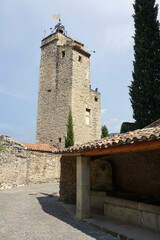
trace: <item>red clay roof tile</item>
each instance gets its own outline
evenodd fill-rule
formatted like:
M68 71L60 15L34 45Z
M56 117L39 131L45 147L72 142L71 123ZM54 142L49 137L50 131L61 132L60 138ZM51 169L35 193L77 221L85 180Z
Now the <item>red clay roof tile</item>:
M139 142L145 142L155 140L160 140L160 126L156 127L140 129L133 131L117 135L107 137L99 140L95 140L95 141L77 145L64 149L56 151L56 153L69 153L76 152L78 153L83 152L88 150L97 149L111 148L112 147L118 145L133 144Z
M27 147L27 148L31 150L44 151L48 151L52 152L57 151L57 148L54 147L47 144L32 143L22 143L23 145Z

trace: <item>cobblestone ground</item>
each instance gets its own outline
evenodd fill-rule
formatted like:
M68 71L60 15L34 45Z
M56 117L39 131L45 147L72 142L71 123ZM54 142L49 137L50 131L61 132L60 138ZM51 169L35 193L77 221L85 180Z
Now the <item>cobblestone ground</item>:
M26 186L15 189L6 190L0 191L0 240L91 240L95 239L100 240L117 240L114 237L88 225L76 219L69 213L63 208L62 204L58 202L58 197L56 196L58 191L58 184L39 184L41 185ZM48 194L54 193L55 196L49 198Z

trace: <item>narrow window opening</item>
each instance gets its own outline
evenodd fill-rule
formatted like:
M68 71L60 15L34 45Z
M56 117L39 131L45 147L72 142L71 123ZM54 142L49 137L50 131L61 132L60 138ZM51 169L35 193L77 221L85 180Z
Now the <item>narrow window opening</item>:
M49 141L52 142L52 140Z
M61 143L61 138L59 138L59 143Z
M82 57L80 55L78 58L79 63L80 62L82 62Z
M51 89L48 89L50 90L46 90L49 92L51 92Z
M98 101L98 97L96 95L94 99L97 103Z
M65 57L65 51L62 51L62 57Z
M90 109L86 109L86 125L89 125L90 123Z

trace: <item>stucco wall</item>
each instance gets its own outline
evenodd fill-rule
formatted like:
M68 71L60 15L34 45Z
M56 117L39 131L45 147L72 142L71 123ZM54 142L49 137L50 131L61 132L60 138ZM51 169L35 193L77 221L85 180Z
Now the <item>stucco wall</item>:
M59 181L60 171L60 155L54 155L53 153L49 152L33 151L29 150L21 144L14 141L8 136L0 136L1 145L5 147L7 151L0 151L0 189L5 189L15 187L21 185L33 184L40 183L55 182Z

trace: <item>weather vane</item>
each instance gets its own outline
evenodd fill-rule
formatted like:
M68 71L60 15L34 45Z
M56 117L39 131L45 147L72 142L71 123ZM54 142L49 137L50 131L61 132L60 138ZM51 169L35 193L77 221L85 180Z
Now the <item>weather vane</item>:
M60 16L60 14L54 14L52 15L53 19L59 19L57 20L61 21Z

